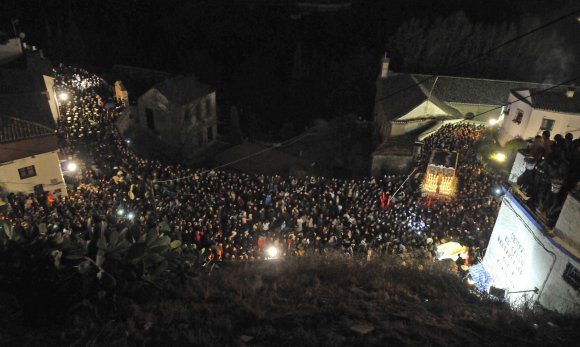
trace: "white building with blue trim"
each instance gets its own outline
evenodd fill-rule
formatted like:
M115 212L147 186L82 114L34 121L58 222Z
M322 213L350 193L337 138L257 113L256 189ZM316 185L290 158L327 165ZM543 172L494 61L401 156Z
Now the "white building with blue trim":
M543 223L538 211L530 209L525 202L525 196L515 186L505 191L499 214L483 260L477 271L470 271L477 279L479 288L493 295L501 297L514 306L529 304L564 313L580 313L580 186L569 192L554 228L549 228Z

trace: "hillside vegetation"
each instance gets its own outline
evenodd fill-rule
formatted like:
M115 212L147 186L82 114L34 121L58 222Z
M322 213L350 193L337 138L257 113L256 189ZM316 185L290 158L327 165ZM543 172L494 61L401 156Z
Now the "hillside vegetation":
M476 296L452 273L437 264L423 268L404 266L394 259L384 259L367 262L337 255L329 257L311 257L255 262L228 263L190 277L172 278L169 282L127 295L120 293L111 298L106 294L89 297L73 306L63 307L39 324L27 317L16 295L2 292L0 310L0 344L40 346L47 345L100 346L157 345L251 346L351 346L420 345L424 346L471 345L527 345L560 346L578 341L578 319L529 310L516 313L503 304ZM43 290L35 295L48 298L50 294Z

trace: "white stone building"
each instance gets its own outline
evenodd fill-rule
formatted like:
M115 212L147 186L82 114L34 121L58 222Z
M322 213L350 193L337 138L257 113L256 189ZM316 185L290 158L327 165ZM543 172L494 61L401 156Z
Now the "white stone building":
M216 93L212 88L199 82L192 76L179 76L160 83L154 86L138 98L138 122L141 126L158 135L160 139L175 147L180 148L185 157L192 157L204 151L216 141L217 133L216 98Z
M540 90L552 87L552 85L518 81L496 80L453 76L434 76L419 74L389 72L389 58L383 57L380 74L376 82L376 95L374 109L374 120L377 134L381 143L373 154L372 174L376 176L388 172L407 172L413 157L413 146L416 138L419 134L439 125L444 121L459 120L465 119L486 123L492 119L497 119L501 112L502 106L507 104L511 89L534 88ZM393 153L402 153L394 156Z
M527 140L541 134L546 130L551 131L550 135L572 133L576 139L580 136L580 96L575 92L575 87L571 86L567 88L563 87L545 91L534 89L516 89L511 91L508 99L509 105L505 107L500 120L500 128L498 132L498 141L502 145L515 138Z
M41 192L50 192L56 195L67 195L67 192L60 161L61 156L57 141L57 137L54 130L39 124L14 118L0 117L0 189L3 193L20 192L24 193Z

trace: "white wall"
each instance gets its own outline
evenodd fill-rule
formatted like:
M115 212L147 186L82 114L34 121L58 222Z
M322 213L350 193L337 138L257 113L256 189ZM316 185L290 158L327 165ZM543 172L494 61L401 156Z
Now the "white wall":
M580 199L571 192L568 194L557 222L556 227L557 233L576 247L580 248Z
M410 120L420 118L442 115L447 115L447 112L444 111L432 102L427 100L425 101L402 116L396 119L397 121Z
M531 290L535 287L539 289L538 295L532 292L507 294L506 299L515 306L520 305L527 301L536 302L549 309L569 313L580 313L580 293L563 280L564 268L569 263L580 269L580 264L576 258L565 251L552 239L542 233L542 227L535 222L533 218L524 211L522 206L508 193L504 198L483 262L483 266L493 278L492 286L512 291Z
M213 92L205 96L196 99L185 105L181 106L174 105L163 95L153 88L139 98L138 105L139 120L140 126L147 128L146 109L152 109L154 116L155 132L166 142L183 150L186 155L197 153L206 149L211 143L215 142L217 135L216 94ZM213 133L213 140L209 141L206 129L211 126ZM209 108L207 103L209 99Z
M511 183L517 183L517 179L526 171L525 155L517 151L516 156L509 175L508 180Z
M564 134L571 131L576 139L580 134L580 115L576 115L556 112L537 109L534 109L529 123L522 137L523 139L532 138L537 135L540 135L544 131L540 129L543 118L555 120L554 126L551 132L552 139L557 134L566 135Z
M485 122L487 122L491 119L497 119L501 111L498 107L498 105L483 105L473 104L459 103L449 102L448 104L452 107L456 109L465 117L468 113L472 113L476 116L474 120Z
M557 134L563 135L569 132L573 134L575 139L580 137L580 114L571 114L551 111L538 109L534 109L529 105L522 101L517 99L513 94L509 94L508 102L513 102L508 116L503 121L498 133L498 140L502 146L513 138L520 137L526 140L542 134L541 125L544 118L555 120L554 126L551 132L552 137ZM517 116L517 112L518 108L524 111L524 115L521 124L514 123L513 121ZM522 92L524 96L529 95L529 92Z
M520 100L511 93L508 97L508 102L511 103L511 109L508 115L506 116L501 124L498 134L498 140L502 146L510 140L517 137L523 137L529 122L532 111L532 107L528 104ZM522 110L524 113L521 124L512 122L516 118L518 113L518 109ZM520 91L519 93L525 97L530 95L528 91Z
M57 195L67 195L66 187L61 169L57 150L50 152L28 157L13 161L0 164L0 186L4 190L10 192L14 192L33 193L35 185L42 184L45 191L53 192L58 189L62 191ZM20 179L18 169L32 165L35 165L36 176L24 179Z
M49 76L43 75L43 78L48 95L48 102L55 125L58 121L58 112L57 108L56 97L54 93L54 78Z

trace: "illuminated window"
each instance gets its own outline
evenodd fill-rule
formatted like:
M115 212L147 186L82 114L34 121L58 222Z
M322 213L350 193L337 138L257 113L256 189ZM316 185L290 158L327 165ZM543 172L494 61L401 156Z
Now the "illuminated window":
M519 109L517 110L517 114L513 121L514 123L521 124L524 115L524 111Z
M35 166L33 165L31 166L29 166L18 169L20 179L24 179L36 176Z
M580 291L580 270L579 270L572 265L573 264L568 263L564 272L563 277L564 281L571 285L575 290Z
M545 130L552 131L554 126L555 120L547 119L544 118L541 125L540 130Z

